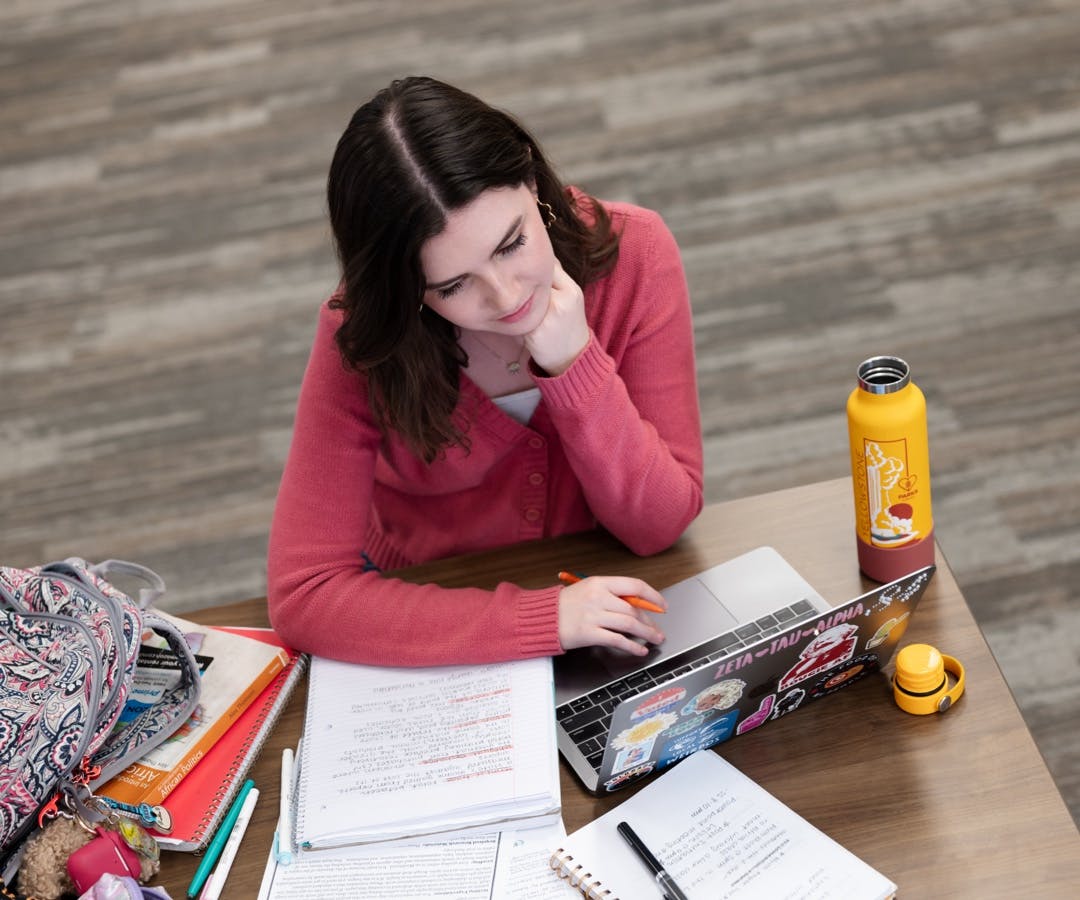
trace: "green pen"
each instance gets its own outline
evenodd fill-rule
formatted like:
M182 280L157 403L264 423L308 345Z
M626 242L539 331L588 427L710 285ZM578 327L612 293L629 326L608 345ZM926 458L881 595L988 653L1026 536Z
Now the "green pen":
M212 839L187 891L187 897L191 900L195 900L219 857L249 792L254 786L254 780L248 779L244 783L232 804L225 818Z

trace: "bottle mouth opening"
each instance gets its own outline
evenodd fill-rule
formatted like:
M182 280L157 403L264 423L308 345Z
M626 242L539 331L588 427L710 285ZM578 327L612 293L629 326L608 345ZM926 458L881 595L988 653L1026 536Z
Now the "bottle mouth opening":
M910 368L902 358L890 356L876 356L868 359L859 365L857 372L859 387L872 394L886 394L899 391L910 383Z

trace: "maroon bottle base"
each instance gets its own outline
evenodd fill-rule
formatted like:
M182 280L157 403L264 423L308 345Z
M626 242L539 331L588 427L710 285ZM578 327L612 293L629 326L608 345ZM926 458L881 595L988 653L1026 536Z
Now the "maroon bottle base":
M935 562L935 548L932 528L926 537L909 545L890 549L868 546L862 540L857 538L858 559L860 570L868 577L882 583L888 583Z

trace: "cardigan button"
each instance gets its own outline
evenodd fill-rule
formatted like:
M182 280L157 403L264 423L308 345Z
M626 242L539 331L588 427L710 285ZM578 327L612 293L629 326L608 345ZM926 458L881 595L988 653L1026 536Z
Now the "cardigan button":
M530 522L536 522L541 517L541 513L539 509L532 507L525 510L524 515L525 519Z
M538 486L544 483L545 479L544 475L539 472L533 472L528 477L528 481L531 485Z
M532 436L528 441L528 446L534 449L539 449L544 447L545 443L544 439L538 436Z

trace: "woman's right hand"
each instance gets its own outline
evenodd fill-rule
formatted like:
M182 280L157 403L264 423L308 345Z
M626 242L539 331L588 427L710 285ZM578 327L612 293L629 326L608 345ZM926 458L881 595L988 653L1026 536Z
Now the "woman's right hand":
M590 337L589 325L586 319L583 290L565 271L556 257L554 264L553 279L547 309L543 319L532 331L525 335L525 344L534 363L550 376L560 375L574 362L588 344Z
M663 643L664 636L647 613L629 604L622 596L635 595L652 602L666 609L666 602L658 592L645 582L638 579L619 576L591 576L571 585L563 587L559 596L558 621L559 639L564 650L587 646L606 646L640 656L647 655L649 648L633 638L639 638L651 644Z

